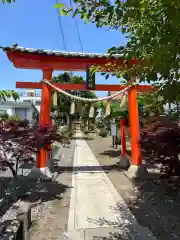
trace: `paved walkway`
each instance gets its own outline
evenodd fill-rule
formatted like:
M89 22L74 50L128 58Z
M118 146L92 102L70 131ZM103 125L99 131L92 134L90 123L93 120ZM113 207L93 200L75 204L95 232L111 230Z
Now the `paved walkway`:
M148 229L140 226L117 191L101 168L98 162L85 141L81 139L82 135L81 133L76 133L77 138L74 159L74 170L72 180L72 186L70 207L69 212L68 229L64 239L85 240L117 240L121 239L154 240L156 239Z

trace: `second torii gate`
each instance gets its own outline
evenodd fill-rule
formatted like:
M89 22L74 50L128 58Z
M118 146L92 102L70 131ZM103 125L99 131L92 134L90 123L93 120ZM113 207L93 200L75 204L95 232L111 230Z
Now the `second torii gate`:
M134 64L138 64L136 60L126 61L119 55L99 54L87 53L65 52L46 50L26 48L16 46L10 47L1 47L6 53L9 59L14 65L16 68L29 69L37 69L42 71L42 78L51 81L52 77L53 70L74 71L86 71L89 66L102 66L102 72L104 66L108 63L114 64L118 66L130 66ZM128 91L129 117L130 128L131 144L131 149L132 165L136 166L140 166L142 163L141 150L139 146L140 134L139 119L137 95L137 92L148 92L153 90L153 86L141 85L137 85L131 87ZM37 89L41 89L42 91L41 103L40 112L40 124L51 124L50 112L51 100L51 89L46 83L34 82L16 82L16 88ZM55 86L63 90L74 90L87 91L85 84L65 84L51 83ZM96 84L95 91L120 91L128 86L121 85ZM37 167L43 170L46 166L47 151L41 148L39 162L37 162ZM137 81L134 78L133 81Z

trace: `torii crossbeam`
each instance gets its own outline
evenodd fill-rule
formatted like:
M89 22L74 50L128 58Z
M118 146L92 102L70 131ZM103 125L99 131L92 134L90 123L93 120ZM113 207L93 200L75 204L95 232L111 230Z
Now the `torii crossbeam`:
M119 66L138 64L138 62L134 59L130 61L125 61L121 55L98 54L86 53L64 52L38 49L24 48L16 46L10 47L1 47L6 53L9 59L14 65L16 68L29 69L37 69L42 70L43 76L42 78L51 81L52 77L53 70L76 71L86 71L89 66L102 66L102 71L104 71L104 66L108 63L114 63ZM153 90L153 86L141 85L137 85L131 87L128 91L129 117L130 128L131 144L131 149L132 165L141 165L142 161L141 154L141 150L139 146L140 134L137 92L148 92ZM40 124L42 125L51 123L50 113L51 93L51 89L46 83L28 82L16 82L16 88L42 89L41 105L40 110ZM78 90L87 91L85 84L63 84L51 83L62 90ZM95 88L96 91L120 91L128 86L119 85L97 84ZM47 150L41 149L39 156L39 162L37 159L37 167L41 169L46 168ZM137 81L134 78L133 81Z

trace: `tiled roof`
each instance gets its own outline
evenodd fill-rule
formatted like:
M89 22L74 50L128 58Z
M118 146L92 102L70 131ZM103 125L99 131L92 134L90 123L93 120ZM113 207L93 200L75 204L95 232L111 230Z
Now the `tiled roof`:
M122 59L122 55L118 54L111 55L109 54L88 53L78 52L66 52L62 51L46 50L41 49L27 48L21 47L16 44L15 44L10 47L8 46L0 46L1 49L6 52L9 51L15 51L25 53L32 53L40 55L53 56L65 57L70 58L74 57L75 58L95 58L99 59L103 58L108 59Z

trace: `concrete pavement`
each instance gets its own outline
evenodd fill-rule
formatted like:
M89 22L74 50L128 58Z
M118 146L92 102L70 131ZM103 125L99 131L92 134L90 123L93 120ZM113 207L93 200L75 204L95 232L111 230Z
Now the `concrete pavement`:
M91 151L85 140L80 139L82 135L80 132L75 134L77 137L74 158L74 170L72 180L72 186L70 207L69 212L68 229L64 236L64 239L85 240L98 240L102 239L106 240L121 239L154 240L156 239L148 229L140 226L135 218L130 211L122 198L118 193L113 185L107 176L100 167L99 163Z

